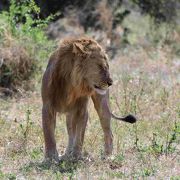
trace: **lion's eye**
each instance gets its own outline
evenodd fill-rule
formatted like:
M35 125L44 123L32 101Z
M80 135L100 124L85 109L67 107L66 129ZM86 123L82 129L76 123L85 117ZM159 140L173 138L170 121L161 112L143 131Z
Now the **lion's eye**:
M98 65L100 69L101 70L105 70L104 66L102 65Z
M109 69L109 67L105 65L101 65L103 64L99 65L99 67L101 70L105 70L105 71Z

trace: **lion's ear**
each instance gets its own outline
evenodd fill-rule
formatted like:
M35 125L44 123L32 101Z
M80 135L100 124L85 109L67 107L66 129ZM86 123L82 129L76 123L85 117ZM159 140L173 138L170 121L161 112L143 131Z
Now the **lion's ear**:
M84 50L84 48L82 44L78 43L73 43L73 52L72 50L73 53L78 55L82 55L86 53Z

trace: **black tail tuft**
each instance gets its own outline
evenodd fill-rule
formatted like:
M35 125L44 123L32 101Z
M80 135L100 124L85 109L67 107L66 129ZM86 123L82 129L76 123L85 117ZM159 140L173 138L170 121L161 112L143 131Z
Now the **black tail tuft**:
M129 115L125 117L124 120L125 121L131 123L135 123L137 121L135 117L133 115Z

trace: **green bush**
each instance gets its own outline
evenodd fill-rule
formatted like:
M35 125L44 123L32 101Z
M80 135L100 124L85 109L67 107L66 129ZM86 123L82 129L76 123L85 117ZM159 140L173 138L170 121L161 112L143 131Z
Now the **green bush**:
M49 53L52 48L52 42L48 40L45 34L44 30L49 22L54 16L50 16L42 21L39 17L40 10L33 0L20 1L16 2L15 0L11 0L10 5L9 11L5 11L0 14L0 25L1 23L0 30L0 86L2 87L9 88L15 90L17 86L22 85L22 81L26 81L28 80L41 69L43 62L47 57Z

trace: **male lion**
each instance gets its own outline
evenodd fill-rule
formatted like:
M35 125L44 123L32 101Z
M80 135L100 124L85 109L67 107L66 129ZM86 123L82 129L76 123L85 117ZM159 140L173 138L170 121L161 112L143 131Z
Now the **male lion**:
M137 120L134 117L130 115L124 118L118 118L112 114L109 108L109 96L108 87L112 85L112 79L110 78L108 60L107 55L101 47L96 41L89 38L77 38L72 39L67 39L62 42L59 47L51 56L46 70L43 77L42 84L42 98L43 102L42 115L42 120L45 143L45 158L52 159L58 161L58 153L56 149L56 143L54 135L56 120L56 114L57 112L66 114L66 121L69 140L67 148L64 156L67 157L79 158L81 154L85 130L88 118L88 112L87 107L89 99L92 98L96 110L99 116L104 134L105 146L105 154L108 155L112 153L112 134L110 124L111 117L128 122L133 123Z

